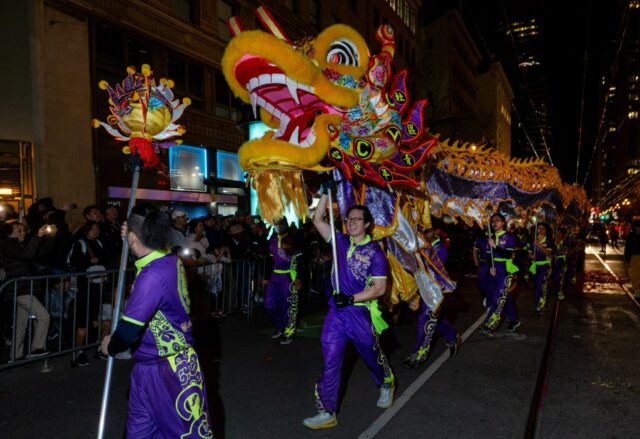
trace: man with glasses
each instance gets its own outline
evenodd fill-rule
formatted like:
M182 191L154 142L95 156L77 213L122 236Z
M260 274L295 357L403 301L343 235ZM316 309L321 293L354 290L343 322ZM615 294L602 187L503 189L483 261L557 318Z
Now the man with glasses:
M332 277L334 293L329 303L329 309L323 327L321 339L324 359L323 371L316 385L315 397L318 414L303 421L304 426L313 429L329 428L337 425L336 415L342 363L347 342L351 341L370 370L375 383L381 389L377 405L380 409L392 406L395 387L395 379L386 357L379 347L378 336L386 326L380 315L376 300L385 293L388 270L386 257L379 245L371 240L368 230L373 224L373 219L369 210L364 206L357 205L350 208L345 219L347 234L335 232L339 289L335 286L335 273ZM313 218L314 226L325 240L330 241L332 235L331 226L325 222L323 218L327 208L327 196L322 194Z

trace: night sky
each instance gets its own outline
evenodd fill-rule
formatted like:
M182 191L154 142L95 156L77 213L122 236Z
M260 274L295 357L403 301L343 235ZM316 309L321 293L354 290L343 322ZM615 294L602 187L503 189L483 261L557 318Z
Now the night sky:
M551 156L564 181L572 183L576 180L576 158L578 154L578 140L583 83L584 87L584 105L580 168L578 183L582 183L585 177L596 138L603 96L602 75L607 76L614 57L617 36L620 24L622 7L627 2L621 0L579 1L501 0L438 0L424 2L424 17L427 22L448 9L456 9L461 15L485 59L485 63L489 60L501 61L508 75L515 93L522 92L527 82L517 67L517 57L513 42L506 34L506 21L512 22L533 16L542 17L543 27L549 98L548 105L551 134L548 140ZM584 59L587 36L589 42L586 81L584 75ZM517 118L513 114L512 121L517 125ZM586 189L590 190L590 182L586 181Z

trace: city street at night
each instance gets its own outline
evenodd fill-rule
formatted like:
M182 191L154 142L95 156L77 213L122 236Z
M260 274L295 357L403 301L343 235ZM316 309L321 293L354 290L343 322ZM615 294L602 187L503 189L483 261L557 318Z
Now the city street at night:
M450 360L441 340L437 340L430 360L421 369L408 370L399 365L413 342L414 326L407 324L395 328L395 338L386 333L382 337L399 383L394 406L384 411L375 407L377 392L362 361L345 361L345 374L349 377L338 415L338 427L325 431L308 431L300 422L313 411L313 387L322 363L318 336L323 312L308 310L302 313L303 324L292 345L282 346L268 338L271 330L260 312L250 323L240 315L227 317L224 321L210 320L198 323L198 346L207 381L210 405L217 438L402 438L431 436L445 438L524 437L555 303L541 318L533 314L530 289L519 292L517 302L524 323L515 334L502 329L491 339L475 330L483 313L478 293L473 286L474 278L465 278L447 303L447 311L454 319L454 326L466 338L457 356ZM640 406L639 356L634 354L640 333L640 308L617 283L588 284L589 293L569 297L559 304L557 335L552 341L548 373L537 422L537 437L632 438L640 428L640 421L636 415ZM68 356L51 360L51 372L41 373L42 364L2 372L0 383L0 426L3 438L84 438L96 436L105 361L94 360L88 368L70 369ZM106 432L108 438L121 438L125 424L131 361L117 360ZM617 275L623 276L620 253L610 248L606 261ZM587 252L587 272L607 272L590 247Z
M640 0L566 2L541 0L0 0L0 335L0 439L298 439L545 438L632 439L640 435Z

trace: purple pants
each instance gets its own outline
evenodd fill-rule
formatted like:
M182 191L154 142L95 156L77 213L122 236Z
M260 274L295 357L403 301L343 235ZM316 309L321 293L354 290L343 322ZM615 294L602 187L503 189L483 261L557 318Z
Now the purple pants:
M213 438L209 417L203 377L196 352L191 348L169 358L150 363L136 362L131 374L131 388L129 398L129 410L127 424L127 438L133 439L160 438Z
M489 296L489 292L491 288L491 277L487 263L480 263L477 269L476 273L477 279L476 283L477 287L481 294L483 298L487 298Z
M534 277L534 286L535 290L534 299L534 305L537 310L543 310L546 306L548 290L549 280L550 275L551 271L549 265L540 265L536 267L536 273Z
M488 303L490 305L488 317L485 322L485 326L491 330L495 330L498 326L503 313L508 321L518 321L518 315L513 297L508 292L514 279L513 274L509 273L504 269L496 265L496 276L489 275L491 288L489 292Z
M324 322L321 339L324 361L322 374L316 384L316 409L321 410L335 412L337 408L338 396L340 385L342 363L347 342L351 341L361 357L370 370L374 383L378 386L395 384L395 379L386 357L379 347L378 338L374 331L369 311L365 306L351 306L341 309L336 309L331 304Z
M291 276L287 273L272 273L268 284L265 291L264 307L270 319L274 324L277 329L283 331L287 337L292 336L295 332L298 308L298 293L292 286Z
M433 336L435 331L439 333L447 343L455 342L457 334L448 319L436 317L430 309L424 302L421 302L418 319L417 328L417 339L412 354L407 358L421 362L426 361L429 354Z
M563 288L563 282L567 268L566 260L559 258L555 260L551 276L551 285L552 291L558 293L562 292Z

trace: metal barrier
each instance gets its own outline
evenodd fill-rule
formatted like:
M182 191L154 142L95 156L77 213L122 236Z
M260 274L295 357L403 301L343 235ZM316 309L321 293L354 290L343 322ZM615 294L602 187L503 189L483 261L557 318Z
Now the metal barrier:
M263 292L262 281L265 277L266 259L257 257L248 259L236 260L226 263L211 263L187 266L187 270L192 298L192 313L195 318L207 317L211 315L215 317L224 317L231 314L240 313L246 314L248 319L253 318L254 306L262 302ZM189 274L196 274L196 279Z
M316 294L327 295L331 294L332 289L331 278L332 261L330 260L318 259L320 260L310 261L309 266L309 294Z
M118 270L108 270L99 272L69 273L11 279L0 285L0 329L2 344L0 355L0 370L43 360L43 371L49 371L49 358L88 349L97 348L103 336L110 332L111 314L116 293ZM262 302L263 291L262 282L265 276L266 258L253 258L222 263L185 266L192 300L191 309L192 318L223 317L236 313L244 313L249 320L253 317L254 306ZM126 283L128 289L135 278L134 269L128 269ZM41 348L50 353L40 356L34 351ZM44 346L33 346L42 341L43 331L45 339ZM85 341L76 340L79 334Z
M111 298L115 296L115 289L117 270L106 270L98 272L68 273L18 278L9 280L0 285L0 328L3 343L0 362L0 370L19 365L44 360L43 371L49 370L49 358L99 346L100 334L107 334L110 328L112 303ZM133 270L128 270L129 282L133 281ZM46 355L39 355L34 349L50 352Z

